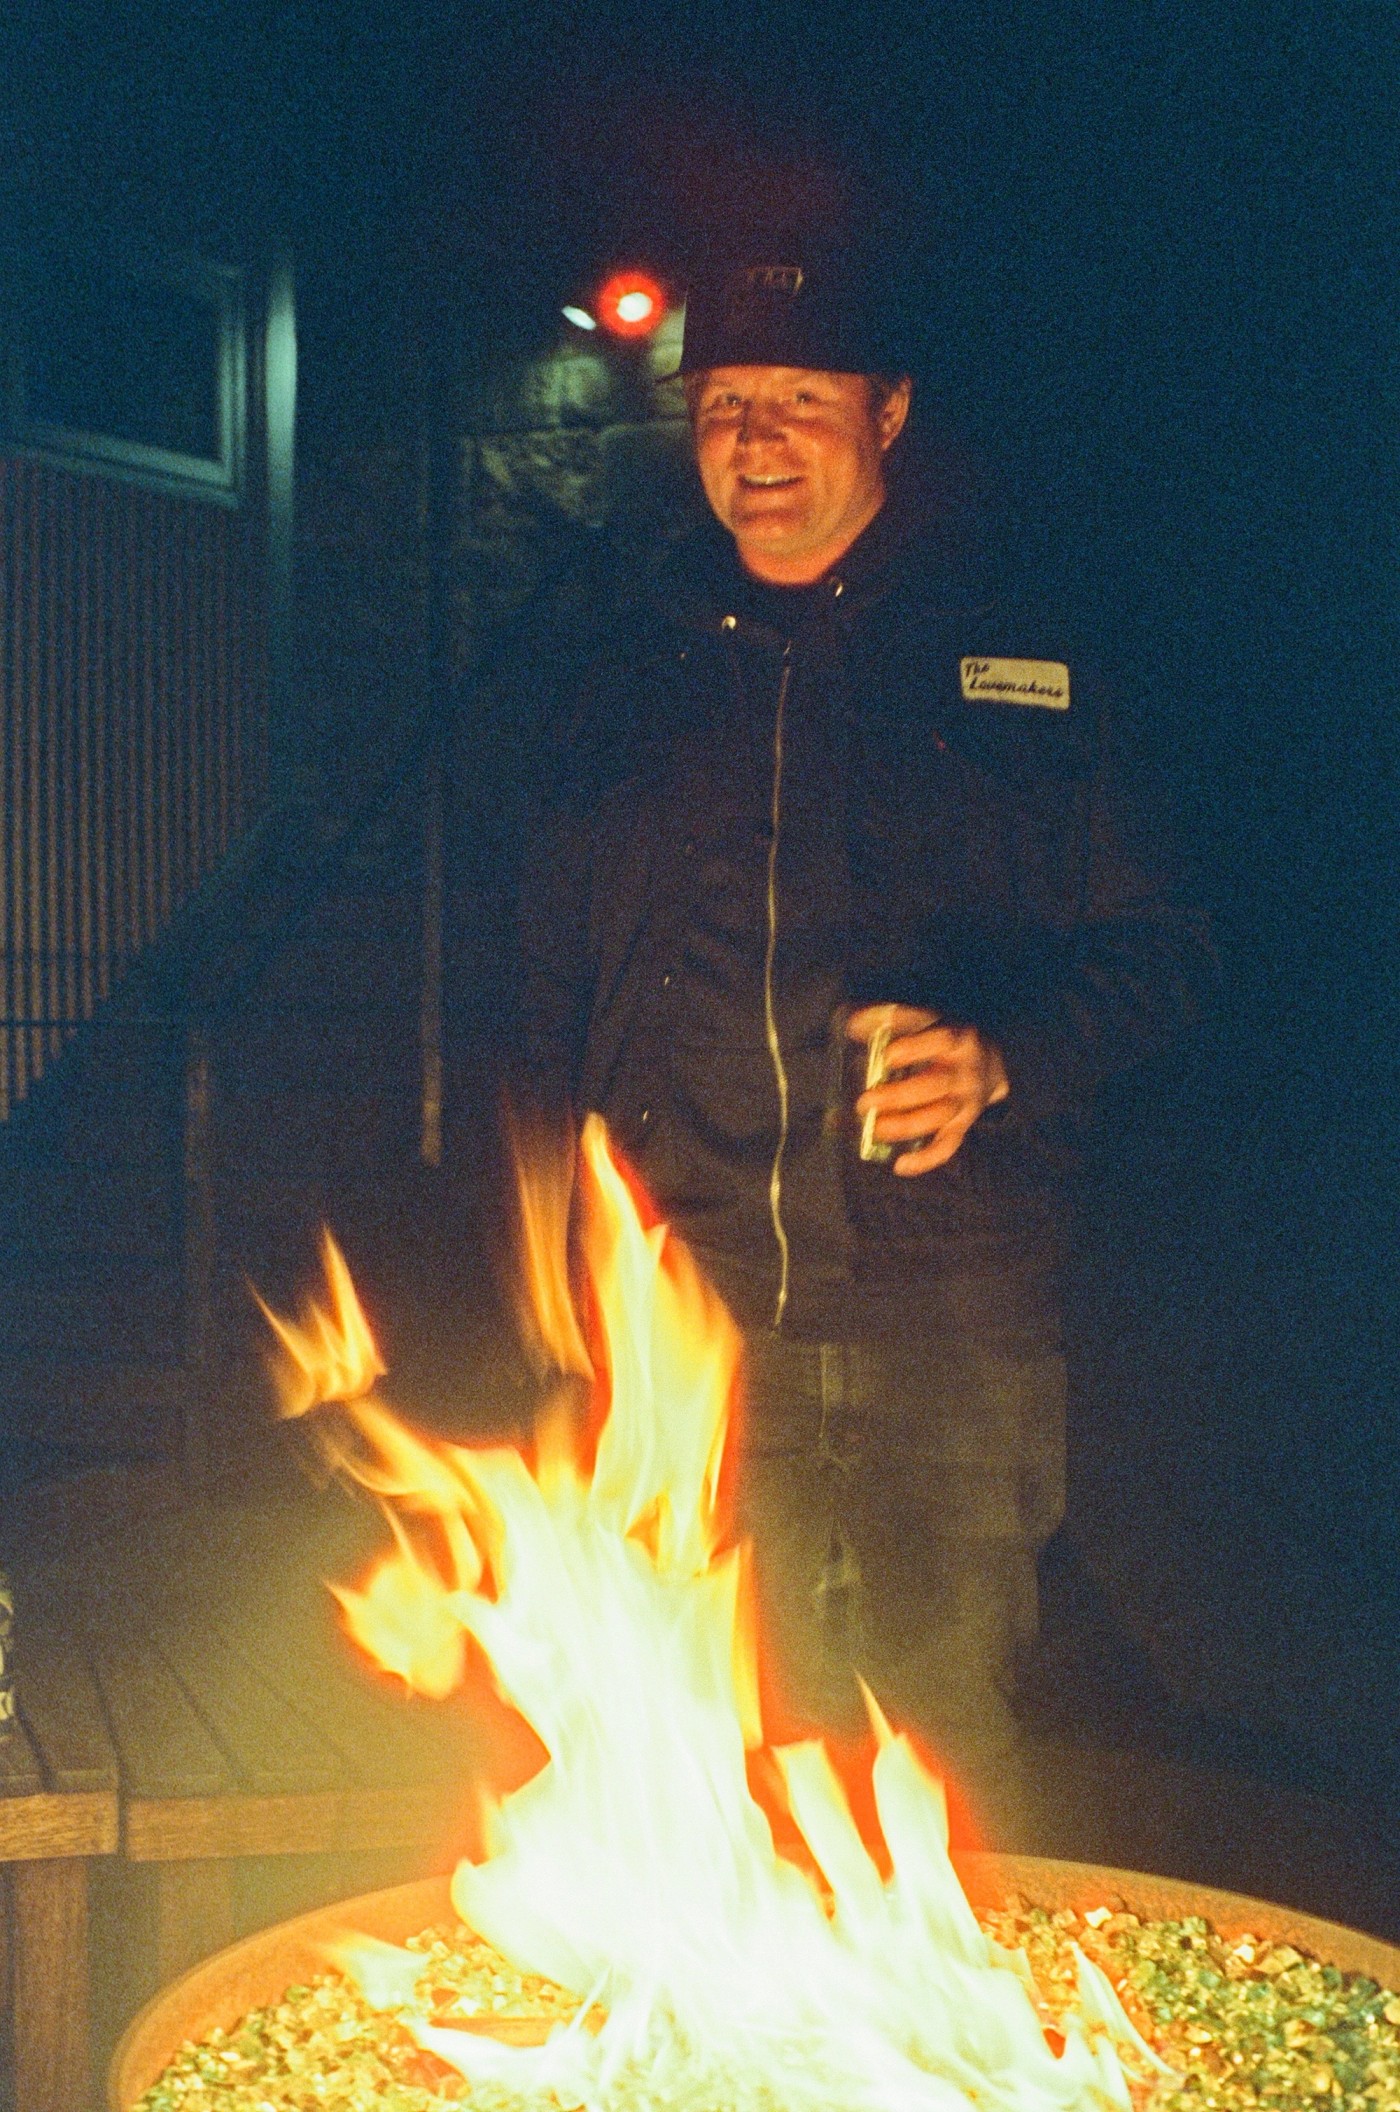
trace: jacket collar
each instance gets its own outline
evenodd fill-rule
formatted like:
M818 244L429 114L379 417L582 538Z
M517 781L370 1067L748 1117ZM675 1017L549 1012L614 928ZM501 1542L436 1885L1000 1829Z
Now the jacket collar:
M896 481L879 513L824 579L808 589L770 588L743 570L732 538L712 517L683 541L658 578L658 593L667 616L691 633L742 635L756 644L779 646L800 626L819 619L827 609L843 628L877 605L894 598L914 613L931 617L986 608L995 598L991 566L982 551L970 546L965 526Z

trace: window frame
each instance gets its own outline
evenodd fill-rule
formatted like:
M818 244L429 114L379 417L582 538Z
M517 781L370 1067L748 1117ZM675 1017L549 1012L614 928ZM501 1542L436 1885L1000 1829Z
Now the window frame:
M0 286L0 309L7 348L0 405L0 437L8 450L21 452L78 472L95 472L147 488L237 506L245 494L248 370L246 303L243 272L192 256L159 252L127 242L27 246ZM24 285L46 265L88 265L105 261L130 278L177 290L213 308L216 326L215 406L218 443L214 455L193 454L52 421L32 414L27 401L27 377L36 324Z

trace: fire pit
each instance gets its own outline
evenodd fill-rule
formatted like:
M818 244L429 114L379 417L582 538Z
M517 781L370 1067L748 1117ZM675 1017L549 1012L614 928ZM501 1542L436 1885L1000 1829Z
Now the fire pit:
M1192 2106L1295 2106L1325 2096L1365 2112L1400 2100L1400 1958L1381 1944L1259 1904L1114 1871L1015 1859L951 1863L945 1791L917 1747L871 1696L867 1817L819 1738L774 1746L765 1737L744 1549L728 1539L718 1489L742 1346L731 1319L683 1249L645 1216L595 1117L580 1138L583 1299L574 1304L567 1193L544 1178L521 1182L533 1333L563 1382L532 1449L453 1446L413 1432L376 1395L384 1369L342 1259L327 1245L331 1308L273 1324L287 1354L283 1403L386 1509L395 1544L358 1588L334 1587L349 1633L379 1665L428 1698L452 1693L475 1657L538 1736L547 1758L531 1780L485 1813L483 1856L458 1864L449 1889L383 1894L255 1938L189 1976L138 2023L121 2051L113 2101L127 2112L177 2045L269 2003L334 1962L350 1980L298 1995L158 2092L159 2108L251 2106L261 2089L288 2102L432 2101L432 2082L490 2103L727 2112L1110 2112L1167 2102L1188 2070ZM507 2033L482 2028L494 1972L539 2000ZM427 1953L415 1938L450 1919L465 1926L469 1983L456 1978L459 1938ZM369 2033L364 2070L336 2055ZM355 1926L375 1944L322 1945Z
M394 1943L454 1918L446 1877L377 1892L279 1924L204 1961L154 1998L129 2026L114 2055L109 2078L108 2112L132 2112L184 2044L233 2027L249 2010L280 2001L287 1988L327 1970L327 1948L350 1930ZM1136 1914L1144 1922L1202 1920L1231 1943L1246 1936L1277 1953L1285 1946L1349 1975L1362 1975L1382 1988L1400 1988L1400 1948L1333 1923L1243 1896L1140 1873L1046 1859L974 1854L958 1858L958 1869L971 1902L983 1913L1015 1896L1049 1910L1077 1909L1082 1916L1111 1905ZM526 2043L543 2035L555 2020L497 2018L489 2029L503 2040Z

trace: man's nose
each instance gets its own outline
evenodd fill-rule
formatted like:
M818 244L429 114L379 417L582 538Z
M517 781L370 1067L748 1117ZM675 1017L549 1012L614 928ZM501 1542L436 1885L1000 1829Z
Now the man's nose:
M750 401L744 405L738 436L740 445L781 436L782 422L776 407Z

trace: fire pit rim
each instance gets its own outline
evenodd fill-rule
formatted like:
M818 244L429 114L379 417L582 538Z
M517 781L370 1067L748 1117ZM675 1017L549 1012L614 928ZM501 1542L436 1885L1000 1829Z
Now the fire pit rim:
M157 1993L128 2024L111 2058L108 2082L109 2112L130 2112L184 2042L233 2023L250 2009L278 2000L287 1987L325 1968L324 1943L350 1929L398 1942L427 1926L454 1918L446 1875L361 1895L275 1924L207 1957ZM1179 1879L1081 1862L988 1853L960 1853L953 1858L969 1898L978 1910L995 1905L1012 1893L1049 1909L1119 1903L1145 1920L1201 1915L1226 1939L1247 1933L1278 1943L1287 1942L1327 1963L1400 1991L1400 1947L1350 1927L1268 1901Z

